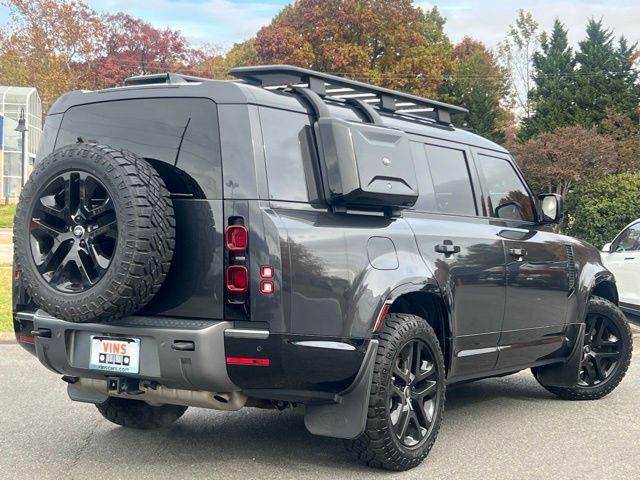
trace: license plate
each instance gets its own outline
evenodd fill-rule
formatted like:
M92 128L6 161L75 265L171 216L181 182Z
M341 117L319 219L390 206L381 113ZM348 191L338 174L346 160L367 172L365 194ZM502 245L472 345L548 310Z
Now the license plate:
M139 373L140 339L111 338L99 336L91 336L90 369L100 370L112 372L127 373Z

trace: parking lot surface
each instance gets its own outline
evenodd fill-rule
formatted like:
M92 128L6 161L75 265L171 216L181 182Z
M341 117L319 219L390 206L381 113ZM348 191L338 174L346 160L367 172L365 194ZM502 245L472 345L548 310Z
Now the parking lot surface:
M323 479L353 478L452 479L594 478L637 479L640 471L640 360L636 357L624 381L612 395L597 402L570 402L558 400L539 386L528 371L504 378L486 380L450 388L442 431L428 459L419 467L408 472L389 473L358 466L344 449L340 440L311 436L305 429L302 416L294 411L283 412L245 409L230 414L193 408L172 428L161 431L135 431L120 428L104 420L92 405L73 403L68 400L63 382L16 345L0 345L0 477L7 478L139 479L144 478L282 479L304 478Z

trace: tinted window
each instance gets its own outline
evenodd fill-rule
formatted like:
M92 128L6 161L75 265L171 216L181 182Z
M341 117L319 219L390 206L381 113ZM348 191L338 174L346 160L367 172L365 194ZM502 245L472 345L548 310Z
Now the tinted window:
M490 216L498 218L516 220L534 221L534 212L532 206L532 201L526 188L509 161L505 159L483 155L479 155L479 168L483 181L485 199Z
M311 134L310 121L308 115L268 108L260 108L260 116L263 134L269 192L270 198L277 200L308 202L317 200L314 176L314 160L311 154L310 147Z
M613 246L613 251L619 252L630 251L635 251L640 250L640 224L636 224L623 231L622 233L616 240L615 244Z
M187 99L163 98L114 101L73 107L65 112L56 143L57 148L80 141L98 143L131 151L142 157L161 161L180 167L199 183L209 198L221 198L221 165L216 106L212 101L204 99Z
M414 162L415 170L418 184L419 196L414 207L416 210L420 210L432 212L438 211L436 205L435 194L425 150L425 145L417 142L411 142L412 155Z
M434 202L436 210L443 213L467 215L477 215L467 162L463 151L431 145L425 145L428 166L433 189L433 201L428 196L424 199L427 204Z

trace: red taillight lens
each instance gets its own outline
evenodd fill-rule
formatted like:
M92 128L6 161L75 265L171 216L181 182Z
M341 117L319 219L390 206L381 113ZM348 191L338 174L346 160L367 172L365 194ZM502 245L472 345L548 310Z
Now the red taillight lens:
M19 341L22 343L31 344L31 345L35 345L35 338L32 336L24 335L20 335L19 337Z
M238 357L234 357L226 356L226 363L229 365L236 365L259 366L269 366L270 362L269 358L260 358Z
M228 250L234 252L243 251L247 249L248 243L248 232L246 228L242 225L229 225L226 230L226 242Z
M228 291L232 293L245 293L248 288L249 281L247 268L245 266L237 265L232 265L227 268L226 275L226 286Z

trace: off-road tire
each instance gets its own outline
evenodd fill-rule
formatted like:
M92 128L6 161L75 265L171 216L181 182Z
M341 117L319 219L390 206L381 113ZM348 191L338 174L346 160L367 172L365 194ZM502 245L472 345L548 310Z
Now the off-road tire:
M150 301L162 284L170 267L175 243L175 221L173 208L169 193L163 181L149 163L131 153L96 144L75 144L57 150L38 163L23 190L17 208L14 226L15 249L17 268L24 286L36 304L51 315L72 322L108 322L136 312ZM111 263L103 277L92 287L80 293L63 293L52 287L38 271L31 252L29 223L40 193L52 179L69 171L79 171L89 173L103 183L113 202L118 231L118 236Z
M445 364L441 348L437 336L426 320L417 316L408 314L391 313L386 316L384 324L378 335L379 343L375 363L369 402L367 419L364 433L356 439L345 441L347 449L356 455L359 462L371 467L395 471L404 471L415 467L421 463L428 454L437 437L442 419L445 400ZM407 342L416 338L423 340L435 354L435 362L438 370L437 393L439 399L434 416L434 423L430 433L423 444L414 450L402 445L393 430L387 403L387 392L390 387L391 375L395 358Z
M115 424L128 428L143 429L150 429L165 428L170 426L174 423L184 414L188 407L176 405L172 405L152 406L143 401L129 399L116 397L109 397L106 401L101 404L95 405L104 418Z
M561 387L544 385L537 376L534 368L533 370L534 376L545 389L562 399L569 400L596 400L602 398L612 392L620 383L624 377L627 371L631 361L633 346L632 333L628 321L623 313L615 304L601 297L593 296L589 301L588 310L587 314L592 313L598 313L607 317L615 323L622 335L621 342L621 356L616 371L602 383L598 385L590 387L583 386L578 384L572 387Z

